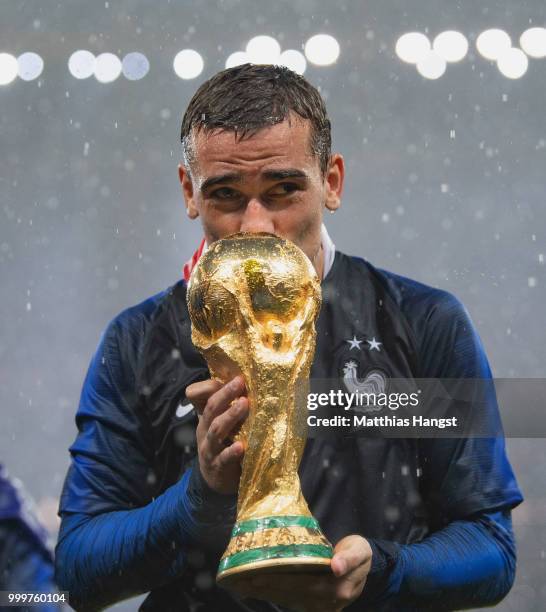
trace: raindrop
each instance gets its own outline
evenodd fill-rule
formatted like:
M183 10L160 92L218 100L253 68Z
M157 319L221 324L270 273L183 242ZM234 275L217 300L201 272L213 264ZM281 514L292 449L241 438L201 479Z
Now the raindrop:
M391 523L395 522L399 519L400 515L400 512L398 508L394 506L387 506L385 509L385 517L387 521Z
M198 573L195 578L195 586L200 590L207 590L211 589L214 583L212 576L209 572L202 571Z

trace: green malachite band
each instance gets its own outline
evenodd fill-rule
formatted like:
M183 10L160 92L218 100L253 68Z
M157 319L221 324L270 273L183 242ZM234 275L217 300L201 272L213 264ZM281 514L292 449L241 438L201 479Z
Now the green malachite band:
M303 516L277 516L258 519L254 519L235 524L231 536L232 538L245 533L259 531L271 528L278 528L295 526L299 526L319 530L318 522L313 517Z
M264 547L236 553L221 560L218 570L218 574L229 569L253 562L261 561L278 558L293 557L315 557L332 558L332 548L322 545L302 545L293 544L289 545L281 545L270 547Z

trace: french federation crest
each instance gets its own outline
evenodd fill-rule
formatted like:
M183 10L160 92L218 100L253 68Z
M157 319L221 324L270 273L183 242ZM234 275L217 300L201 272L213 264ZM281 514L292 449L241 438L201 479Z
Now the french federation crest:
M348 391L359 398L366 398L367 401L360 401L354 406L355 411L362 412L377 412L382 409L383 405L377 405L374 398L378 396L386 393L387 385L387 380L385 374L379 370L372 370L363 378L359 378L358 373L358 363L354 360L348 360L343 367L343 382Z

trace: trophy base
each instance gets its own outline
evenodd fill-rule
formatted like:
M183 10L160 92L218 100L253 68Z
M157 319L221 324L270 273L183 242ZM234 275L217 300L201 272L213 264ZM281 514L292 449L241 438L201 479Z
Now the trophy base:
M312 574L328 572L333 551L332 546L322 533L316 520L309 516L275 516L235 523L229 545L221 560L216 579L220 585L237 590L237 586L258 575L273 575L283 573L305 573Z

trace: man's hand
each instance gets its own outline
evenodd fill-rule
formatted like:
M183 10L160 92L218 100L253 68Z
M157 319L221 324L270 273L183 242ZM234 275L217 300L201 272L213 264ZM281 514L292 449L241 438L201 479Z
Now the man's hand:
M363 589L371 567L372 551L368 541L359 535L349 535L338 542L334 550L331 566L332 573L322 575L296 574L282 574L274 581L271 576L257 577L251 580L249 585L244 590L245 596L277 603L298 612L337 612L342 610L359 597Z
M196 432L200 470L207 484L215 491L225 494L237 493L241 470L241 461L244 451L242 443L231 439L247 417L249 409L244 380L240 375L224 385L213 379L191 384L186 388L186 396L197 410L199 421Z

